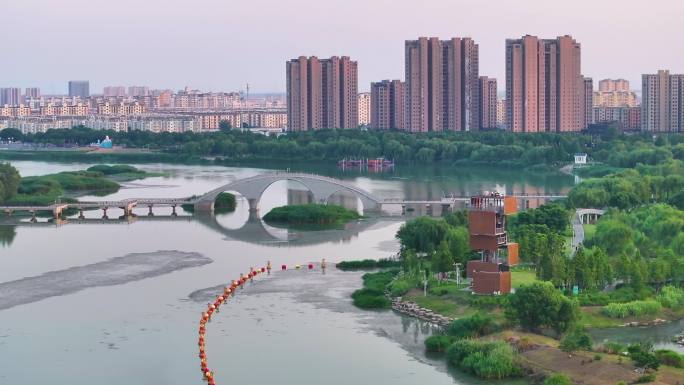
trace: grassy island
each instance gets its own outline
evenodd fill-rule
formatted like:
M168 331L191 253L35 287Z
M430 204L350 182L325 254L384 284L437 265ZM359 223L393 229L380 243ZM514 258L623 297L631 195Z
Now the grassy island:
M291 225L300 227L317 226L336 226L352 220L360 219L362 217L356 212L337 205L311 204L304 204L302 205L293 205L278 207L273 209L262 218L266 221L275 224Z
M113 193L119 190L120 186L117 181L125 181L143 178L152 175L146 172L130 166L120 165L111 166L105 165L96 165L86 170L65 172L40 176L22 177L19 182L16 193L6 199L3 203L11 205L51 205L59 198L63 202L75 202L74 196L86 194L105 195Z

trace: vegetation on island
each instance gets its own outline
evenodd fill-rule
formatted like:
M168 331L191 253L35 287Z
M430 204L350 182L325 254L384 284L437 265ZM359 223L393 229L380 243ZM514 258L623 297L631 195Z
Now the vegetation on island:
M31 205L46 206L53 204L58 201L65 202L75 202L74 196L84 194L105 195L118 191L120 185L114 179L118 177L119 181L145 177L150 174L130 166L117 166L97 165L83 171L71 171L39 176L21 177L14 167L8 164L0 164L0 181L5 192L3 196L3 204L23 206Z
M300 227L312 228L337 226L347 222L361 218L361 216L355 211L347 209L341 206L329 204L303 204L299 205L292 205L277 207L268 212L263 218L267 223Z

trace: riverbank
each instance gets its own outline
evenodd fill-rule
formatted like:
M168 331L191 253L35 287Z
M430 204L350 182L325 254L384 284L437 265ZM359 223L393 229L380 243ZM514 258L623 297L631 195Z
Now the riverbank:
M684 374L684 369L662 365L656 373L640 373L630 357L617 354L609 354L600 344L593 347L597 350L567 352L561 349L561 341L543 335L524 332L510 325L510 321L504 314L505 297L473 296L465 285L458 285L454 282L431 282L425 291L413 287L401 296L393 296L395 282L402 277L388 270L364 274L364 288L354 293L382 295L389 300L394 311L441 327L445 336L433 336L425 342L427 351L445 354L446 360L452 365L488 378L500 378L521 373L530 381L540 381L554 373L565 373L576 383L592 385L613 385L620 380L626 383L652 382L648 376L652 375L660 384L681 385L675 380ZM496 367L494 362L471 368L467 355L472 349L486 351L496 351L510 361L511 368ZM664 319L657 318L652 321L636 321L629 319L620 319L622 326L652 326L669 322ZM537 281L533 271L514 271L513 275L520 275L517 287ZM476 337L478 342L473 342L473 347L457 347L464 352L457 353L450 349L460 338ZM595 319L587 320L587 308L583 306L578 326L600 323ZM667 314L674 319L680 312L665 310L658 315ZM359 304L353 294L354 304L361 308L367 308L366 303ZM506 353L503 345L511 347L514 353ZM600 313L592 312L593 316L605 318L596 307ZM608 326L614 326L616 321L612 319Z

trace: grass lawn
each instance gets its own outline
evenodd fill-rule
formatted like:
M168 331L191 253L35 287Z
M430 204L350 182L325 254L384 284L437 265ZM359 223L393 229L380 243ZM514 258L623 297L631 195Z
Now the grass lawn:
M517 288L523 285L530 284L537 281L536 272L533 270L524 270L520 271L511 271L511 283L513 288Z

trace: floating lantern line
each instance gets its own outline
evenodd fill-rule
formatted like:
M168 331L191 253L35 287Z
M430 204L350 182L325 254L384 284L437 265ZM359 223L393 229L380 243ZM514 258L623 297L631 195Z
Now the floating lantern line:
M203 379L210 385L216 385L214 374L209 368L207 364L207 357L205 349L206 335L206 324L211 321L211 318L214 312L218 313L221 305L226 304L228 299L235 294L238 288L243 289L246 282L251 281L259 275L265 273L270 275L272 268L271 263L269 260L265 267L258 268L250 267L248 275L240 274L239 280L232 280L228 286L225 286L223 292L216 296L214 303L208 303L206 311L202 313L199 324L199 338L198 342L199 350L200 367L203 374ZM321 269L325 270L327 266L326 260L324 258L320 265ZM310 270L314 270L314 264L309 263L306 267ZM302 270L302 265L295 265L294 270ZM283 264L281 270L288 270L287 265Z

